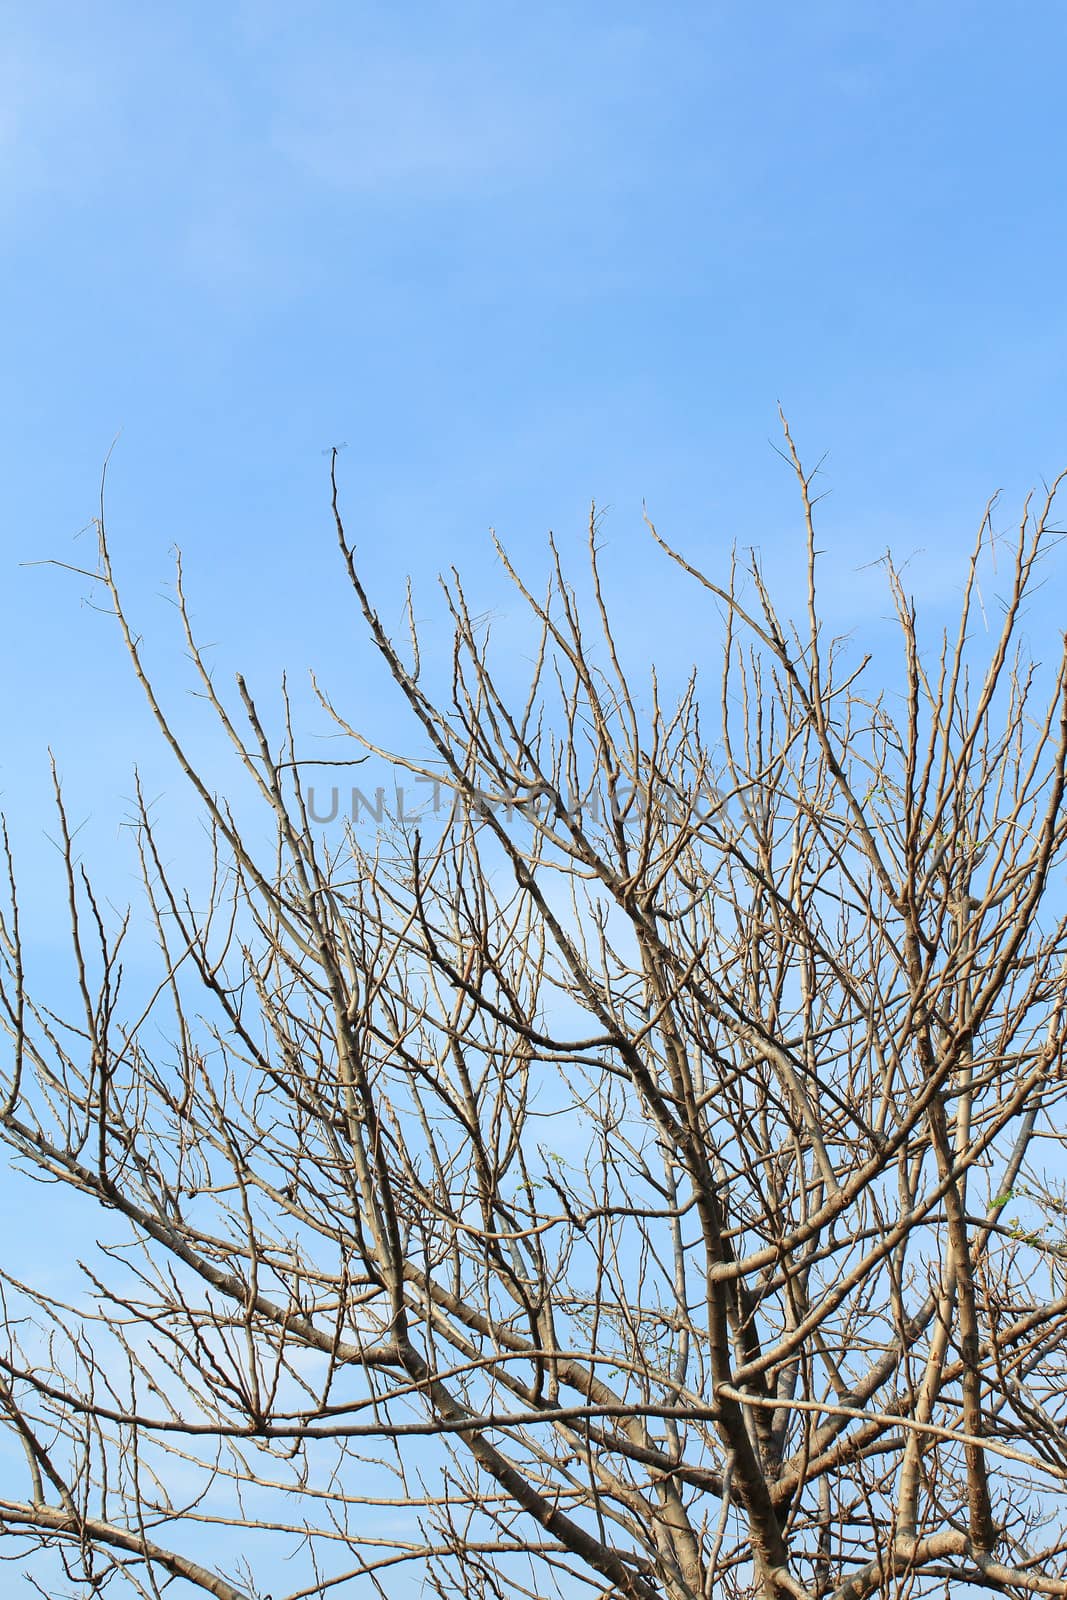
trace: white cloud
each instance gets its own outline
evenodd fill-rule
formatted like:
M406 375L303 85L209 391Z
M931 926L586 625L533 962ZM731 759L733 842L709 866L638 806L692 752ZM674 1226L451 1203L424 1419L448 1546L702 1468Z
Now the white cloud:
M368 28L325 51L320 41L284 60L280 51L272 77L279 98L273 121L272 146L302 174L344 190L370 191L393 186L429 184L455 190L499 177L519 183L565 168L571 175L583 167L608 177L617 163L621 128L631 129L648 69L649 41L644 29L622 23L554 17L538 13L500 17L478 4L456 26L413 34L418 44Z
M59 43L43 29L37 37L21 37L12 30L0 43L0 203L11 208L41 194L83 195L90 181L106 172L108 147L113 135L111 68L106 60L84 60L71 45Z
M497 172L537 171L556 149L550 98L538 98L524 85L506 81L493 63L470 58L439 62L351 55L333 63L328 74L306 71L290 87L289 102L277 120L272 144L288 161L315 179L344 189L370 189L421 181L462 185Z

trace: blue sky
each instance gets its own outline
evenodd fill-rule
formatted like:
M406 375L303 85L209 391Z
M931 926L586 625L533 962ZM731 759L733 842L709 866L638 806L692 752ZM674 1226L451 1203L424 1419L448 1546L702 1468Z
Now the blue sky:
M630 650L682 669L704 652L710 626L641 535L642 499L669 538L712 569L735 542L757 544L780 587L793 581L799 527L789 478L771 449L781 402L810 461L826 451L826 608L837 626L877 632L887 607L876 576L859 570L891 543L934 610L949 603L987 495L1003 485L1005 527L1027 487L1067 464L1067 327L1063 93L1067 12L1061 3L725 4L300 3L7 3L0 7L0 279L5 317L0 382L0 681L6 687L0 797L14 824L30 934L47 966L61 950L55 861L46 837L47 743L54 744L90 859L103 860L116 900L133 891L118 843L135 760L157 789L178 792L105 620L85 605L85 582L29 563L50 557L88 565L102 462L117 433L107 498L114 553L165 691L182 703L188 680L167 602L171 545L181 544L201 633L261 691L315 664L353 720L382 731L393 715L344 592L331 541L325 449L340 441L345 507L382 614L399 622L408 571L434 638L433 573L455 561L479 605L511 605L486 537L493 524L530 573L541 573L546 529L580 538L591 497L607 506L613 593ZM1058 621L1051 588L1033 622L1038 637Z
M6 5L0 68L0 214L6 351L1 382L3 674L11 696L0 782L3 802L33 833L52 739L67 777L103 816L118 806L148 730L105 623L82 605L85 584L20 562L87 558L102 459L117 432L108 503L116 557L165 684L183 682L165 605L172 543L181 544L204 635L264 684L317 662L340 694L350 673L356 701L376 698L331 550L324 448L342 441L345 503L385 616L412 571L433 617L432 574L456 560L488 605L505 593L485 537L491 523L535 573L546 529L579 535L590 497L605 503L621 625L680 665L702 650L702 627L640 535L641 499L670 537L711 566L737 541L756 544L786 583L798 526L788 477L769 447L781 400L809 460L827 450L827 604L834 621L859 627L885 610L878 581L853 570L885 549L921 552L916 585L950 591L987 493L1003 485L1007 525L1025 488L1067 462L1062 91L1067 15L1059 4L712 5L304 4L71 5Z

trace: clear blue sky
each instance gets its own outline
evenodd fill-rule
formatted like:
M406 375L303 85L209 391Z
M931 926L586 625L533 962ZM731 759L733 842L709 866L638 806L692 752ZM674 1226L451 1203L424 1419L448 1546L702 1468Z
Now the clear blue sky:
M827 605L841 627L874 628L886 607L860 568L892 543L936 606L948 598L988 493L1004 486L1006 525L1027 486L1067 464L1067 222L1064 119L1067 11L1062 3L782 3L390 4L193 0L180 4L6 2L0 8L0 271L5 325L0 380L0 678L5 690L0 800L14 822L31 935L46 962L61 949L54 859L43 833L50 740L96 852L111 860L135 759L175 792L105 621L82 604L87 585L24 561L92 561L91 537L74 538L95 511L101 462L119 430L108 496L114 551L165 687L185 685L165 596L172 544L182 544L204 636L261 686L317 663L355 722L387 721L337 570L328 515L326 447L341 442L345 505L384 616L400 618L404 574L420 579L420 615L433 617L432 574L455 560L487 603L506 603L485 536L491 523L536 574L545 530L580 534L590 498L609 504L614 590L630 643L680 664L699 654L707 617L685 604L639 534L642 498L671 539L713 568L734 542L757 543L787 583L797 527L791 485L770 446L781 401L810 460L827 450ZM113 898L132 891L119 868Z
M265 683L319 661L335 686L357 650L330 543L323 448L342 440L346 502L386 616L411 570L433 615L432 573L454 559L497 600L485 539L491 523L536 572L545 529L579 533L590 497L606 502L623 624L662 635L661 653L697 653L639 533L641 498L671 537L713 566L734 540L759 543L770 563L795 537L794 499L769 444L781 400L810 459L827 450L830 609L848 625L884 608L852 573L886 546L928 552L918 582L950 585L988 492L1004 485L1007 522L1026 486L1067 463L1067 327L1063 88L1067 13L1061 4L584 4L288 4L5 4L0 52L0 224L5 324L0 426L3 469L0 667L8 691L0 792L29 850L50 737L76 790L104 814L118 806L146 729L105 623L80 605L86 586L18 563L48 556L85 560L103 456L120 429L110 485L111 534L142 626L155 638L168 632L169 546L182 544L205 636Z

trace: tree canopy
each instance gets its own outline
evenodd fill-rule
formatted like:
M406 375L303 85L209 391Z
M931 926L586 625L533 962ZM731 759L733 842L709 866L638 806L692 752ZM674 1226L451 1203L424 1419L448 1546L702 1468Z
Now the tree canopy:
M136 837L159 981L147 1007L126 1008L122 948L146 923L114 915L80 858L57 784L77 1010L60 1016L26 968L13 863L3 926L3 1137L18 1169L69 1188L128 1228L128 1244L103 1246L77 1298L5 1276L0 1401L11 1445L0 1502L0 1555L63 1560L73 1593L199 1591L227 1600L420 1591L442 1595L854 1600L973 1584L1010 1594L1067 1595L1067 1278L1061 1155L1065 1077L1067 656L1060 636L1024 650L1020 623L1055 539L1053 489L1026 506L1015 539L998 541L995 612L978 588L995 525L982 519L952 632L927 628L897 567L884 562L900 646L891 668L821 622L813 486L786 430L808 560L795 621L753 556L706 573L647 525L707 606L689 685L665 704L654 673L636 689L605 596L594 516L582 600L554 543L545 594L497 547L539 640L525 693L501 685L499 643L470 611L458 575L443 581L455 635L449 684L427 684L415 622L400 641L382 626L332 486L339 559L360 617L413 729L404 756L371 743L333 689L319 691L337 738L327 763L301 745L287 710L272 724L243 678L221 690L198 647L179 574L178 601L198 690L257 795L265 827L250 827L192 761L152 680L99 523L98 586L206 828L211 894L175 882L157 820L139 788ZM367 833L323 795L359 779L366 757L388 758L422 804Z

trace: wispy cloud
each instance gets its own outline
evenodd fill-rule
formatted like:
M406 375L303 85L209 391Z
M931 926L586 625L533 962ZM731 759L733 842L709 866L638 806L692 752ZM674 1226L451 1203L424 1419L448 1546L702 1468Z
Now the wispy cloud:
M645 38L642 29L598 21L587 26L572 17L563 32L528 23L512 31L505 50L483 31L427 40L423 49L369 39L298 60L281 83L272 141L276 150L307 176L347 190L374 190L388 186L429 184L455 190L502 175L517 183L555 169L565 156L574 172L593 161L610 174L614 121L638 91Z
M312 178L341 188L371 190L398 184L428 182L453 187L505 171L513 178L542 167L552 156L556 146L551 103L520 83L505 81L483 61L455 59L446 64L375 56L350 57L333 63L325 84L318 69L303 72L289 87L289 103L278 118L272 144L291 163Z
M106 95L99 76L89 64L79 64L58 49L45 49L39 40L27 41L12 33L0 43L0 202L10 207L40 192L54 191L77 183L92 163L94 148L100 139Z

